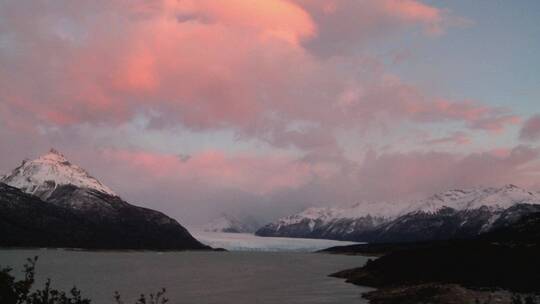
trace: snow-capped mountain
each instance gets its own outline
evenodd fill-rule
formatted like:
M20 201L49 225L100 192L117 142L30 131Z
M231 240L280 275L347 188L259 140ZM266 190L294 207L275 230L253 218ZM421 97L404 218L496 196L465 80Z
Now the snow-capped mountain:
M254 232L257 228L243 222L232 216L224 214L207 224L203 229L203 231L208 232L215 232L236 233L250 233Z
M426 199L411 204L406 212L411 212L418 211L435 213L443 208L451 208L457 210L474 210L482 207L486 207L492 210L497 210L506 209L517 204L536 204L540 203L540 197L537 193L531 192L510 184L499 188L492 187L484 188L476 188L463 190L457 189L448 191L434 195Z
M83 169L78 166L71 163L58 151L51 149L48 153L34 160L30 161L26 160L9 174L1 178L0 181L6 184L19 189L27 193L35 195L43 199L47 199L59 186L70 185L77 187L95 190L113 196L117 195L109 188L90 175Z
M380 225L391 220L390 216L386 215L386 212L373 212L373 216L363 209L363 204L344 209L336 208L309 208L300 213L284 217L257 230L255 234L259 236L291 237L306 238L336 239L339 240L353 240L352 234L368 233ZM392 208L389 214L394 212Z
M297 214L282 218L259 229L256 234L262 236L302 237L378 242L415 241L436 239L463 238L471 237L487 232L515 221L527 214L540 211L540 195L527 191L513 185L507 185L500 188L480 188L465 190L452 190L437 194L422 200L405 203L382 203L358 204L350 208L341 209L337 208L311 208Z
M285 225L289 225L296 224L305 220L310 220L311 226L317 221L324 223L332 222L338 219L354 219L363 218L369 216L374 218L387 219L393 218L401 214L406 207L402 204L386 202L379 202L377 203L359 203L347 208L325 207L315 207L309 208L297 214L286 217L279 220L280 224Z
M175 220L158 211L132 205L124 201L106 186L88 174L84 169L72 164L59 152L51 149L51 152L32 161L26 161L12 172L0 180L0 229L10 238L0 238L0 246L40 246L114 249L210 249L192 237L188 231Z
M300 213L282 218L259 229L256 234L260 236L273 236L292 237L333 239L343 240L352 239L353 235L362 234L367 234L377 227L398 215L402 208L400 205L383 202L378 204L372 203L358 204L348 208L309 208Z

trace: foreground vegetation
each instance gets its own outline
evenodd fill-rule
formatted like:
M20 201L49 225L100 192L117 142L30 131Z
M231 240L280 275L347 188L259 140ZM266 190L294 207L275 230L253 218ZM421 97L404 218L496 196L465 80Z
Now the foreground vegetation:
M24 267L24 279L18 280L11 274L12 268L0 268L0 303L5 304L91 304L91 299L83 298L80 290L74 287L68 292L58 290L51 287L51 280L48 278L43 288L34 288L35 278L35 267L38 258L28 259ZM135 304L165 304L169 301L165 296L165 289L153 294L148 296L141 294ZM125 304L117 291L112 298L118 304Z

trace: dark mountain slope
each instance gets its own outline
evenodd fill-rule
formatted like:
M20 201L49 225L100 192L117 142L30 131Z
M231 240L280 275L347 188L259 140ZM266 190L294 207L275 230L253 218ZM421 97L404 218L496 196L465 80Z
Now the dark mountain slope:
M43 247L47 246L58 247L65 247L71 245L74 247L80 247L80 238L89 239L88 229L90 224L83 218L78 216L71 211L45 202L34 196L24 193L16 188L0 183L0 231L2 231L0 238L0 246L28 246Z
M51 195L51 201L47 202L0 182L0 229L2 233L0 237L0 246L19 247L65 247L95 249L147 249L170 250L209 249L191 236L188 231L174 220L156 211L131 205L123 201L118 197L109 195L90 189L83 189L68 185L60 187ZM75 202L83 202L84 208L77 209L68 207Z
M0 246L26 246L71 247L98 249L151 249L166 250L211 249L193 238L188 231L175 220L157 211L132 205L124 201L109 188L80 167L70 162L58 151L51 148L50 152L34 160L27 160L7 175L0 179L0 227L3 233L0 237Z
M83 217L93 225L92 238L86 241L92 247L106 246L106 248L156 249L209 249L193 238L188 231L175 220L157 211L132 205L124 201L119 196L113 196L94 190L67 185L57 188L48 199L49 203L71 209L76 214Z

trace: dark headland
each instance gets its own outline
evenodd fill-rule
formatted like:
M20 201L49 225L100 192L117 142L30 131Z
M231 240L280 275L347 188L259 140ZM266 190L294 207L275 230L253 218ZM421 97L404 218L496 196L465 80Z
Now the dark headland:
M540 212L527 216L514 224L500 229L476 239L462 240L452 240L412 243L366 244L329 248L320 252L335 254L361 255L375 257L362 267L341 271L330 276L345 278L347 282L359 285L373 287L377 289L364 295L372 304L465 303L540 303Z

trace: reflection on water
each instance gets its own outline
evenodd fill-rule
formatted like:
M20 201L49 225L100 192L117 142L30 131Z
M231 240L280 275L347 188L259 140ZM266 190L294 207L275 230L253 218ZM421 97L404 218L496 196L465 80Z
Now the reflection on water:
M211 303L221 304L284 303L290 304L301 303L311 304L324 303L368 303L360 297L366 289L346 283L339 279L331 278L326 275L339 270L360 266L367 260L363 257L302 253L231 252L90 252L42 249L44 250L0 250L0 265L15 267L14 273L19 273L26 258L38 255L37 279L40 286L47 277L52 278L54 287L68 289L75 285L83 290L83 294L98 304L113 303L112 296L115 290L119 291L126 300L134 300L138 294L156 291L162 287L167 288L167 296L171 299L170 303L200 304Z

